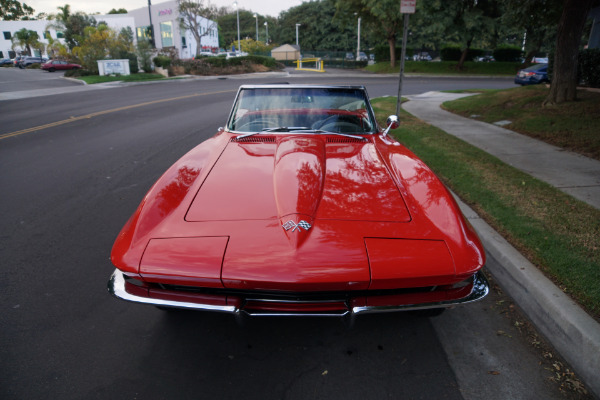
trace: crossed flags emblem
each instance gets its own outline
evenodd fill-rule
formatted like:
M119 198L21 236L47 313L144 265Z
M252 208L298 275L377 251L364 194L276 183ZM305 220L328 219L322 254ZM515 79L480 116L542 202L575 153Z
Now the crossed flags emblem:
M293 233L297 228L300 232L303 229L307 231L311 228L311 225L307 222L303 220L302 220L297 224L291 220L290 220L281 226L287 231L291 229Z

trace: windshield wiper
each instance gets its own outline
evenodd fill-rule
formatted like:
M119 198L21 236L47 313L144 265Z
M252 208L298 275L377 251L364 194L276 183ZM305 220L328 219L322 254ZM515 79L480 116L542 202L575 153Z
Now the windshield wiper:
M272 128L265 128L260 131L254 132L249 133L244 135L238 136L236 140L239 140L253 135L274 132L304 133L327 134L337 135L356 139L363 140L367 140L366 137L349 134L342 133L338 132L326 131L318 129L314 129L307 127L274 127Z
M326 131L318 129L301 129L299 130L289 131L292 132L303 132L308 133L323 134L327 134L338 135L351 138L363 140L367 140L364 136L360 136L338 132Z
M274 132L295 132L309 130L311 129L308 127L274 127L272 128L265 128L260 131L254 132L249 133L244 135L238 136L236 140L242 139L251 136L258 134Z
M310 130L310 128L308 127L275 127L273 128L265 128L261 130L264 132L294 132L299 131Z

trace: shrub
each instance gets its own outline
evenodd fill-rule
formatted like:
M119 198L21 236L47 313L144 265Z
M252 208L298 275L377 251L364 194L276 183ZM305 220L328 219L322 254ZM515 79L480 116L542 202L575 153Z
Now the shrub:
M147 73L152 72L151 58L153 50L150 44L147 40L142 40L137 43L136 53L139 59L140 66L142 70Z
M390 61L390 49L389 45L385 44L381 45L377 45L374 49L375 59L376 62ZM399 60L401 56L401 52L402 48L396 46L395 51L396 60ZM415 51L411 48L407 47L406 56L412 57Z
M168 56L163 55L159 55L159 56L153 58L153 61L156 67L168 68L171 65L172 61Z
M69 70L65 71L64 76L67 77L73 77L86 76L97 75L97 73L84 69L71 69L73 70Z
M442 61L459 61L462 54L462 50L459 46L451 45L450 46L446 46L442 48L440 52L440 56Z
M473 60L486 54L486 51L482 49L474 48L470 48L467 54L467 60Z
M493 56L496 61L513 62L520 61L523 55L523 53L520 47L516 46L503 45L496 48L493 52Z

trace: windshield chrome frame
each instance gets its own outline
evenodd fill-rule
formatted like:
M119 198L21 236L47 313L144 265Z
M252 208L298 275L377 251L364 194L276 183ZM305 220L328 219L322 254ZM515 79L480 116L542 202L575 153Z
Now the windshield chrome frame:
M366 108L370 118L373 122L373 132L357 133L353 133L353 135L361 135L365 136L370 135L374 135L380 133L381 129L376 119L366 88L362 85L306 85L270 84L266 84L264 85L241 85L237 92L233 103L224 129L228 132L235 134L245 135L250 133L255 134L268 134L272 135L283 134L291 134L288 132L245 132L230 130L230 125L233 121L235 108L240 96L240 95L243 90L263 89L342 89L359 90L363 91L365 98ZM305 134L310 135L313 133L307 132L293 132L293 134ZM334 131L332 134L336 134Z

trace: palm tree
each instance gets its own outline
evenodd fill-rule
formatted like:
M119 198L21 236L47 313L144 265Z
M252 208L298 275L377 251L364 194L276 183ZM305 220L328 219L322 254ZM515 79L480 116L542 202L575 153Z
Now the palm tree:
M52 21L47 24L46 29L53 29L58 32L65 32L67 28L67 24L68 20L71 15L70 8L70 4L66 4L61 7L56 8L61 11L55 14L51 14L48 16L48 20Z
M43 47L39 40L39 35L34 31L23 28L21 30L17 31L11 39L12 45L12 49L15 50L15 47L18 46L27 50L28 55L33 55L31 48L38 49L42 49Z

